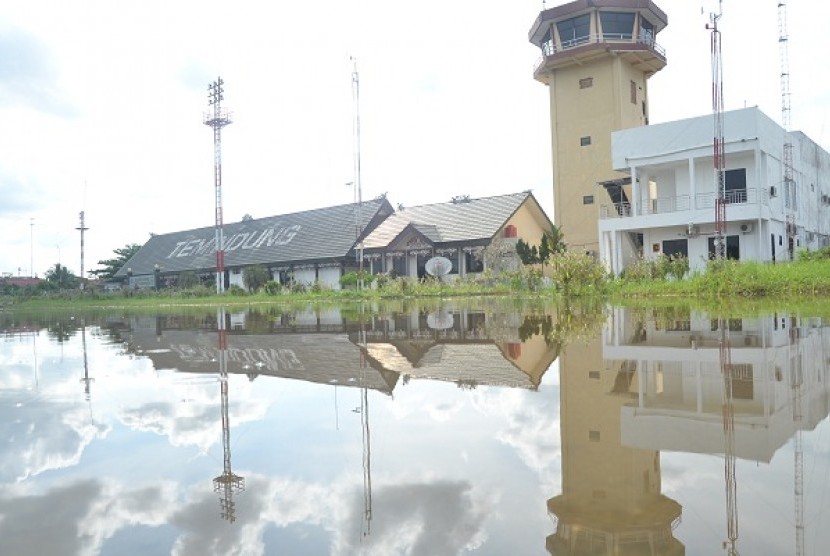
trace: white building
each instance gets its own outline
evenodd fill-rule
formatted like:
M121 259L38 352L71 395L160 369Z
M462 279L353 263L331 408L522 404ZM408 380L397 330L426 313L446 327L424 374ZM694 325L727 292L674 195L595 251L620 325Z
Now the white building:
M713 165L713 115L618 131L612 134L612 165L614 170L628 174L627 178L608 181L597 185L606 189L608 202L601 207L599 225L601 259L616 275L640 253L648 260L663 254L687 256L692 270L702 270L714 251L716 186ZM724 136L726 159L725 189L727 257L740 260L780 261L793 259L798 248L818 249L830 244L830 154L801 132L791 132L789 141L792 145L794 187L785 187L782 159L786 131L757 108L746 108L724 113Z

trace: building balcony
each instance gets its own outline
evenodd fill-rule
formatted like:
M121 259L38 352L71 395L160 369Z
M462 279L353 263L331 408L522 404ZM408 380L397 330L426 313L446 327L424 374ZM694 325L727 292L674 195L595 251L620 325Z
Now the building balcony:
M603 33L589 35L559 44L553 40L549 40L541 44L542 55L537 61L534 67L534 76L539 79L550 70L576 64L581 64L591 59L611 53L621 56L634 66L647 73L654 73L666 66L666 50L658 44L653 36L635 36L631 34Z
M638 204L638 216L673 213L677 213L694 210L714 209L717 196L714 192L696 194L693 199L691 195L683 195L671 197L658 197ZM759 190L755 188L747 188L727 191L724 198L727 205L738 205L769 204L769 193L765 190ZM600 219L633 217L632 202L621 202L600 205Z

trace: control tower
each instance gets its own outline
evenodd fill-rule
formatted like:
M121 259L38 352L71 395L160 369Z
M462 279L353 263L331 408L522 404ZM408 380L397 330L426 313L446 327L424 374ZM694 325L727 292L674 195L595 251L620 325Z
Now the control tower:
M553 168L554 222L563 230L566 243L573 249L598 254L598 221L603 203L610 204L608 196L624 210L630 197L630 184L626 184L621 173L614 188L607 188L609 175L613 175L611 157L611 133L616 130L647 125L649 109L647 79L666 65L665 51L656 43L657 34L667 26L667 15L650 0L578 0L541 11L529 33L529 41L541 49L541 57L534 70L534 78L549 86Z

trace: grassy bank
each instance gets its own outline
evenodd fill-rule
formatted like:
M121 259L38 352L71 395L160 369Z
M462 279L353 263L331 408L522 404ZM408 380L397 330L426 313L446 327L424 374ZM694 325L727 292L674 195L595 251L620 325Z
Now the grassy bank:
M519 272L505 273L498 278L489 275L445 283L433 280L395 279L378 288L331 290L319 286L287 288L277 292L249 294L237 287L221 296L204 287L185 290L147 290L106 293L70 291L31 296L20 295L0 297L0 309L22 308L51 310L78 307L101 308L216 306L247 306L264 304L325 303L347 303L378 300L488 296L521 298L580 299L590 298L625 305L644 303L656 304L690 302L710 307L747 303L772 307L786 304L830 305L830 258L805 258L797 262L773 264L729 261L711 261L705 272L689 273L675 263L651 262L633 266L620 278L609 278L597 261L585 256L564 255L547 269L552 281L544 281L540 268L526 267Z
M752 262L722 261L711 261L704 273L693 273L682 279L674 279L670 276L632 279L623 278L609 282L606 290L612 298L673 297L687 297L719 300L733 298L769 299L775 301L786 299L794 301L806 297L815 298L830 297L830 259L816 259L789 263L771 264Z

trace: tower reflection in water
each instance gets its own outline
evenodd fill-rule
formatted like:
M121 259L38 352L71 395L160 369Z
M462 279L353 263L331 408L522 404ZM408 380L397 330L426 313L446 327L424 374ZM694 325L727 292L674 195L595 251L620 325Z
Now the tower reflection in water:
M724 456L723 496L713 509L725 515L719 540L712 545L734 554L740 553L740 501L736 497L735 458L768 464L779 449L793 439L794 512L792 544L794 553L804 552L804 499L800 431L813 429L828 415L828 376L827 355L830 351L830 332L821 319L802 319L783 314L741 319L720 319L703 312L676 310L669 313L614 309L599 340L569 346L560 360L561 383L562 493L548 500L548 511L557 521L557 531L546 540L549 553L560 555L593 554L685 554L685 548L673 535L682 515L680 505L661 494L660 451Z
M673 535L674 526L681 516L681 506L661 493L660 453L655 449L628 446L623 443L621 418L624 408L631 403L640 379L635 361L627 361L618 366L604 360L602 338L588 341L569 344L560 357L560 428L562 452L562 493L548 500L548 511L556 520L556 532L547 538L546 548L553 555L611 555L626 554L677 555L686 553L684 547Z

